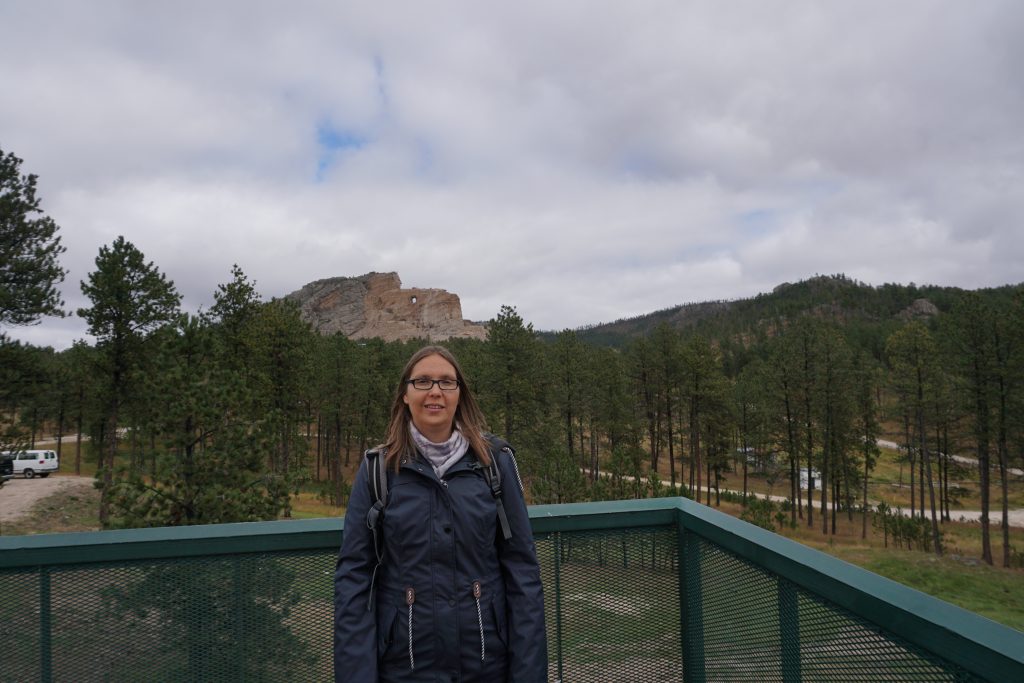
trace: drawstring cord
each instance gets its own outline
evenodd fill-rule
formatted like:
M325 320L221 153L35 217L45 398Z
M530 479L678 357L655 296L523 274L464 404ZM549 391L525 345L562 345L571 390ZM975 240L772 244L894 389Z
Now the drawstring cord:
M476 604L481 643L481 661L485 661L485 643L483 626L482 621L482 615L480 601L481 593L482 595L481 585L479 581L474 581L472 585L472 591Z
M410 666L410 670L414 670L415 667L413 651L413 605L415 601L415 591L411 586L406 589L406 602L408 606L408 649Z
M375 582L380 565L379 563L375 565L371 575L371 580L367 603L367 611L372 611L374 600Z
M510 458L513 465L515 475L521 491L525 491L518 467L515 457L514 452L507 446L501 449L508 453Z

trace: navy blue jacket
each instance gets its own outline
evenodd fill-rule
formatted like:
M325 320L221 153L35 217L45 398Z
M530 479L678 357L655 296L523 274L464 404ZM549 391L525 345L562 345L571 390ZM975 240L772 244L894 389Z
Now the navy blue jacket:
M439 479L430 465L419 457L403 459L398 473L388 472L389 487L383 524L384 560L377 572L372 610L367 609L375 563L374 540L365 520L371 501L365 459L354 481L345 519L344 534L335 575L335 625L334 648L335 682L445 681L467 683L471 681L539 683L548 677L543 595L534 542L512 454L503 450L494 452L502 477L502 498L513 536L506 542L499 529L495 499L472 450Z

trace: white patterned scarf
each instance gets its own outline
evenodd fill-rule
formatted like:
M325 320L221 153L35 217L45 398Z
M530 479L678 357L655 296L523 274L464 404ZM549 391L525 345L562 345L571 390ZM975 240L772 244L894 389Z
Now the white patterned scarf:
M456 426L448 440L442 443L436 443L431 441L420 432L410 420L410 430L413 440L421 453L432 466L439 479L457 462L468 452L468 443Z

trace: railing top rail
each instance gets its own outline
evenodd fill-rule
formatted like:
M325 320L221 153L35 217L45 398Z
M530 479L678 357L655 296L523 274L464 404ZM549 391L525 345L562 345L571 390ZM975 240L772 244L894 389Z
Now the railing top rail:
M43 565L58 565L258 552L287 548L296 550L340 547L343 519L336 517L315 519L149 528L87 532L0 537L0 569ZM675 526L676 499L652 499L646 500L531 506L529 511L535 534L562 531L598 530L643 526Z
M338 518L312 519L114 530L87 532L0 537L0 569L46 565L65 565L102 562L132 561L184 557L209 556L288 550L311 550L340 546L342 520Z
M665 527L676 527L681 498L656 498L628 500L530 506L529 512L534 534L644 527L648 526Z

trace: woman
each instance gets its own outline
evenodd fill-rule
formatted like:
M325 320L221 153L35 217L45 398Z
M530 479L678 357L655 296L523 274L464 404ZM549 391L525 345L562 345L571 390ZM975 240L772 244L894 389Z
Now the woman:
M344 535L335 576L335 681L525 681L531 683L546 680L547 666L543 597L534 543L512 450L505 444L484 437L484 418L454 356L443 347L428 346L415 353L405 366L395 396L385 444L368 454L355 479L346 514ZM387 490L377 546L367 513L376 501L371 489L375 464L381 456L386 467ZM491 483L492 460L500 473L501 493L496 499ZM497 510L507 518L507 535Z

